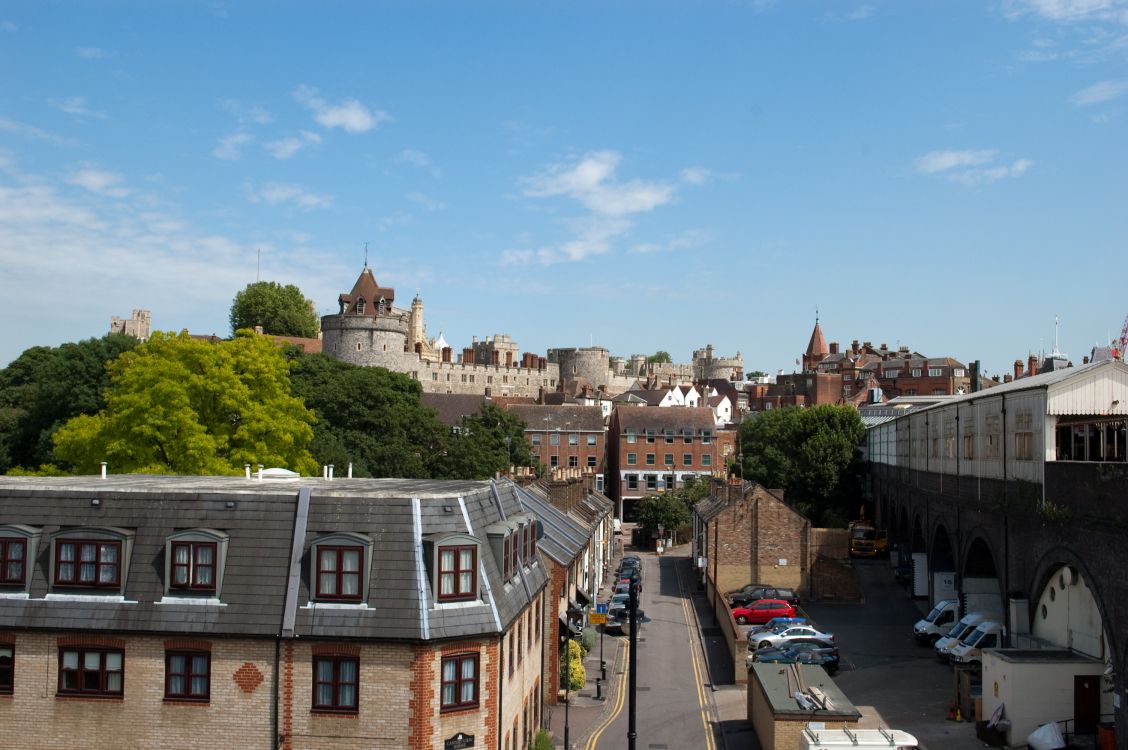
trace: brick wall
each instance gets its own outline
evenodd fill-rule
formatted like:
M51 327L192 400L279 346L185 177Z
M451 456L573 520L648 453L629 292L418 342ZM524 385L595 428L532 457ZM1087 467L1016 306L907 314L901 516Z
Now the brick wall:
M755 485L749 490L733 485L720 491L729 493L728 507L708 524L707 541L710 552L710 572L722 592L753 582L792 587L803 593L807 590L810 564L810 523L763 487Z

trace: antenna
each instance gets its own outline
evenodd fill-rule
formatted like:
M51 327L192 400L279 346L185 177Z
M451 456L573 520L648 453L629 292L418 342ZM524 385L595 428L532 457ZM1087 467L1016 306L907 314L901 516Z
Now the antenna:
M364 249L365 249L364 266L366 269L368 266L368 242L365 242Z

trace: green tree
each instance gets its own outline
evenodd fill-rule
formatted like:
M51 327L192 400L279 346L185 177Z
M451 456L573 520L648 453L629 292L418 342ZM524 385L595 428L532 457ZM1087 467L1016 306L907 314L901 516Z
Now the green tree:
M68 421L55 435L55 454L81 473L93 473L104 459L114 471L127 473L238 474L246 463L285 467L306 474L316 474L318 466L306 448L312 437L313 415L291 391L288 364L279 348L267 339L243 332L230 341L214 343L193 339L185 333L177 335L158 332L148 341L110 363L111 384L106 394L106 406L94 415L81 415Z
M69 419L80 414L94 414L104 406L103 392L110 383L106 364L137 345L137 339L121 334L111 334L101 338L65 344L59 347L34 347L27 350L0 372L0 474L16 469L30 471L55 463L53 435Z
M657 532L660 525L666 530L673 531L689 523L691 519L690 511L685 500L675 492L670 492L643 498L638 504L636 511L636 515L639 526L644 530L644 534L649 537Z
M672 363L671 355L665 351L659 350L654 354L647 357L646 360L648 364L667 364Z
M459 432L448 440L445 455L438 461L436 476L441 478L464 479L485 479L512 466L538 466L524 433L525 425L516 415L491 404L484 403L480 412L464 417Z
M839 520L849 515L849 507L857 502L856 476L859 470L857 448L866 433L857 410L849 406L821 405L809 408L791 407L763 412L741 424L741 443L744 456L743 475L768 487L784 489L790 501L817 521Z
M567 640L567 653L566 658L561 660L561 685L567 680L569 690L573 692L583 689L586 684L586 673L583 664L583 652L580 644L576 639Z
M334 464L340 470L351 462L354 476L428 478L435 475L447 441L448 431L433 411L422 404L420 384L406 375L391 372L383 368L355 366L320 354L298 356L292 376L294 390L317 415L311 450L321 464Z
M319 327L319 320L312 302L306 298L295 284L283 286L275 282L256 282L237 293L231 306L229 318L233 332L243 329L252 329L256 326L261 326L265 334L311 338L316 337Z

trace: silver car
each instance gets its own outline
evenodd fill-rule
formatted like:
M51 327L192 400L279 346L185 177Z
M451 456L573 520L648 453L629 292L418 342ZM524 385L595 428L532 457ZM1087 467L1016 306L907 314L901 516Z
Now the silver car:
M753 650L760 648L776 648L784 646L793 639L816 640L823 641L828 647L835 646L835 635L824 632L810 625L794 625L792 626L778 629L772 632L761 633L753 635L753 640L749 640L748 649Z

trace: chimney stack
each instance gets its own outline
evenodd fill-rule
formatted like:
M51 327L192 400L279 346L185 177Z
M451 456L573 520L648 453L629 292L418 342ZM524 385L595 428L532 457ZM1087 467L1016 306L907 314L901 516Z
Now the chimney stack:
M839 343L835 341L829 344L829 354L839 354Z
M1038 370L1038 363L1037 359L1035 355L1031 354L1028 358L1028 364L1027 371L1029 376L1033 376L1037 374Z
M1021 360L1015 360L1014 364L1013 379L1016 380L1023 376L1023 364Z

